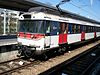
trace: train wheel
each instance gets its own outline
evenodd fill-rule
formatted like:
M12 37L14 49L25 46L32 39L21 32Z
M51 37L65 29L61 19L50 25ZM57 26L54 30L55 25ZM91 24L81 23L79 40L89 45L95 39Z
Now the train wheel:
M62 52L65 52L66 51L66 47L64 47L66 46L62 47Z
M29 50L25 50L24 52L24 56L27 58L29 58L33 56L33 52Z
M62 48L60 47L58 51L58 55L60 55L62 52Z
M46 61L47 59L48 61L48 57L45 52L42 56L42 60Z

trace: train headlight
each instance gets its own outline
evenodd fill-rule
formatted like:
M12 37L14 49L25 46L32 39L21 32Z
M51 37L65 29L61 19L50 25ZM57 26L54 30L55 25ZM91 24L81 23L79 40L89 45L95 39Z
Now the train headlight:
M34 35L31 35L31 39L33 39Z
M18 37L21 35L18 33L17 36Z

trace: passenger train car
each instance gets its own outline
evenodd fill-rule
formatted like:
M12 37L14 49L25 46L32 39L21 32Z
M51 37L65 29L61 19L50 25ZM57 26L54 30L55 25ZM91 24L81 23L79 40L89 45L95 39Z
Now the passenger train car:
M35 7L37 8L32 8L27 12L20 15L19 20L19 24L18 37L17 39L19 47L19 53L21 56L30 57L31 57L35 55L45 55L45 53L49 51L54 49L55 48L60 48L55 50L59 51L66 50L67 50L67 45L73 44L77 42L80 42L86 40L93 39L99 37L100 37L100 23L96 21L80 16L75 14L76 15L69 14L71 13L64 12L63 14L56 10L48 9L50 8L40 7Z

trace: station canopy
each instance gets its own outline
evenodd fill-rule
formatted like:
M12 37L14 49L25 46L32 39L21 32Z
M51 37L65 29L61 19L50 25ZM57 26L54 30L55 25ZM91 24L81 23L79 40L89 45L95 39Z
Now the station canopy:
M0 0L0 8L4 8L18 11L22 11L27 12L30 8L35 7L45 7L49 9L51 9L55 11L59 11L58 10L56 7L52 6L42 3L38 2L34 0ZM83 16L81 16L77 14L64 10L62 10L62 15L67 15L69 17L81 20L93 23L100 24L100 22L87 18Z

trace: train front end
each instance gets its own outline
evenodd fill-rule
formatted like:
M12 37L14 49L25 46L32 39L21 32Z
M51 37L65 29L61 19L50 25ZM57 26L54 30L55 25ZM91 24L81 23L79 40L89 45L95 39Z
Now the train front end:
M18 32L17 37L18 35L17 39L18 43L18 48L19 52L18 53L19 55L18 56L32 57L32 56L36 55L40 55L45 51L44 48L45 43L44 45L45 35L45 28L44 24L45 26L44 22L45 23L43 20L39 20L33 19L35 20L30 19L33 18L31 16L33 15L29 14L28 15L24 14L26 15L21 15L19 21L19 25Z

